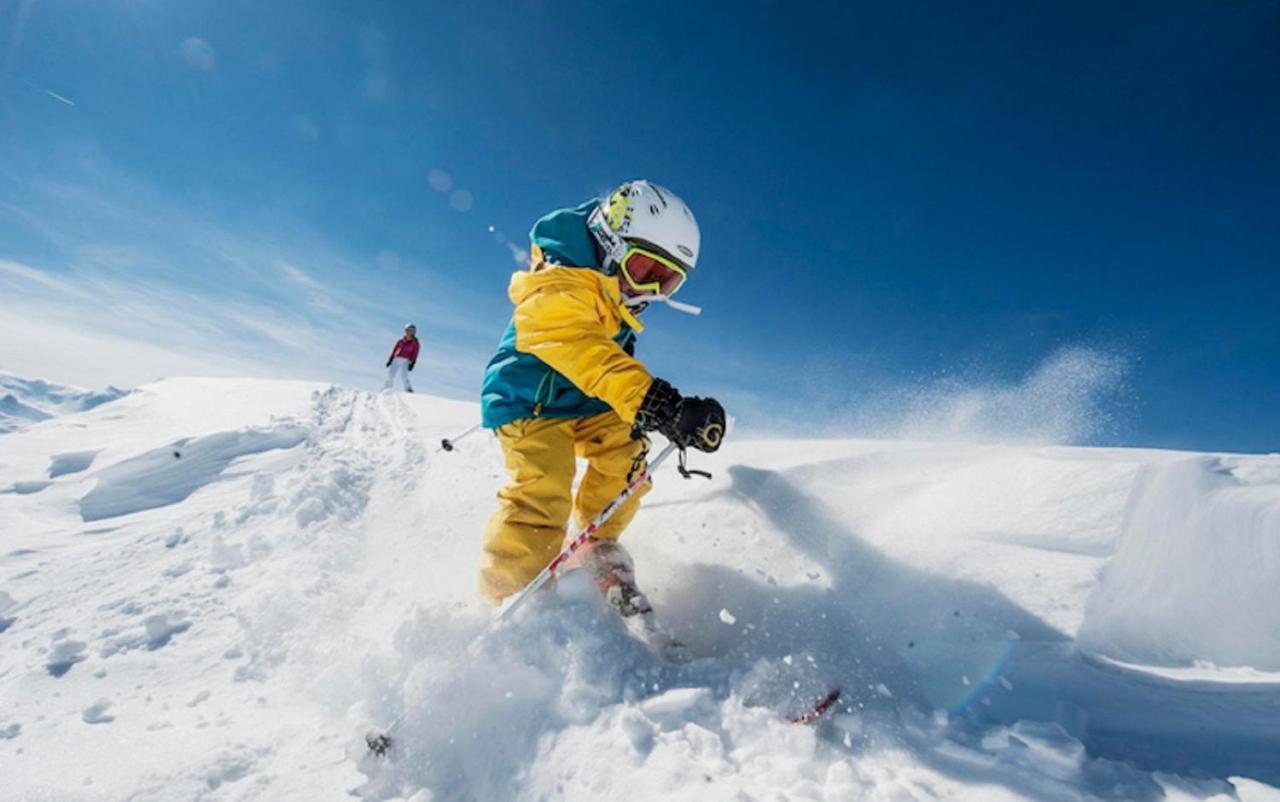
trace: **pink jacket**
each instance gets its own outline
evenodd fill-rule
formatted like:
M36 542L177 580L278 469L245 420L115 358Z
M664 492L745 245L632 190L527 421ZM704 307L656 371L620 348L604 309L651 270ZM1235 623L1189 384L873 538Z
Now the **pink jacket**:
M395 345L389 359L394 359L398 357L402 357L408 360L411 365L416 363L419 353L419 342L417 338L410 340L402 337Z

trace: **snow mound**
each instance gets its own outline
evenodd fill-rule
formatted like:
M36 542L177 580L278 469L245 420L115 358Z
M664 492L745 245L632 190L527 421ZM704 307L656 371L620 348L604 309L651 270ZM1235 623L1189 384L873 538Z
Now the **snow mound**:
M627 537L640 580L664 623L689 645L693 661L673 666L631 639L582 574L566 574L500 627L486 629L493 611L475 597L481 531L504 475L493 437L477 432L444 453L438 444L475 423L476 405L295 382L177 379L145 386L109 405L7 434L0 450L0 767L6 799L468 800L807 799L1263 799L1279 784L1280 698L1273 623L1280 457L1207 457L1158 451L877 441L731 441L719 454L690 456L715 478L685 481L663 469ZM389 756L370 757L363 735L398 720ZM841 699L814 725L790 723L836 688Z
M79 501L82 521L91 522L179 503L202 487L214 481L237 459L270 450L291 448L306 440L306 429L288 424L269 429L219 433L196 438L182 439L123 461L96 473L97 485Z
M1168 666L1204 663L1280 672L1280 482L1274 477L1242 481L1222 459L1199 457L1145 470L1136 487L1119 550L1089 600L1080 639L1087 648L1123 661Z

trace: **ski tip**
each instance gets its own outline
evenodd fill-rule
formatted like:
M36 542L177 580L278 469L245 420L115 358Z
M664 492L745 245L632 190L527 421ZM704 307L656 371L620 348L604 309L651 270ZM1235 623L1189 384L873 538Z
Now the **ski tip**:
M840 688L834 688L815 705L806 712L798 716L792 718L791 722L797 724L808 724L814 722L825 714L839 700L841 693Z

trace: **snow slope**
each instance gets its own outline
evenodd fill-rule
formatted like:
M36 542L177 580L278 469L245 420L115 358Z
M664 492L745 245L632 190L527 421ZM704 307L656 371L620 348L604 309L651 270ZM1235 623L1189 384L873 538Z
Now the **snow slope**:
M732 441L718 455L691 458L716 476L709 482L663 470L626 540L656 607L699 657L687 666L663 665L625 635L582 578L569 574L505 626L477 639L491 613L473 595L480 531L502 479L499 449L481 432L446 454L437 445L476 420L476 406L419 396L378 395L305 383L182 379L151 384L109 405L44 422L0 440L0 800L653 799L1280 799L1280 593L1280 458L1110 449L1007 447L876 441ZM395 751L384 761L363 754L363 731L406 714ZM844 691L840 706L814 727L786 723L835 684Z
M0 435L20 429L31 424L61 415L84 411L125 396L126 391L111 387L99 392L37 380L26 379L0 372Z

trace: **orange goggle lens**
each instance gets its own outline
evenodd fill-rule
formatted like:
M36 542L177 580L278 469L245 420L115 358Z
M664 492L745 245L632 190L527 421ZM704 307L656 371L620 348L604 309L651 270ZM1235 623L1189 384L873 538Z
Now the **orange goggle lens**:
M666 296L674 295L687 279L687 274L684 268L671 260L643 249L631 247L622 261L621 273L629 295L656 294Z

